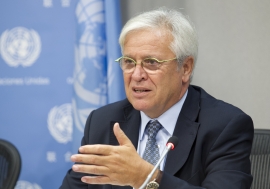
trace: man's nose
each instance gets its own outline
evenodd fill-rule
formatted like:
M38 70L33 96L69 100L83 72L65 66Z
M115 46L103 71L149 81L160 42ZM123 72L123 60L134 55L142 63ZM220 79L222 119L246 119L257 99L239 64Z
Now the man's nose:
M147 74L145 70L143 69L142 64L136 64L134 70L132 74L132 78L137 81L139 81L143 79L147 79Z

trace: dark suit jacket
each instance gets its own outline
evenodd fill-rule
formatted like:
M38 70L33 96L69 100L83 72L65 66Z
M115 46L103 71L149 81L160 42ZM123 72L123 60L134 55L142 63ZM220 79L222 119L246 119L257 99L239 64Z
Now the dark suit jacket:
M252 182L252 177L250 173L250 162L249 158L252 144L253 134L253 123L251 118L236 107L214 98L208 94L201 88L194 86L190 86L188 90L188 94L178 118L174 133L179 139L178 146L168 154L162 178L159 189L200 189L204 188L211 189L249 189ZM119 122L122 129L132 142L135 147L137 147L139 130L141 119L139 111L135 110L127 100L123 100L106 106L92 112L88 118L85 128L85 132L82 141L82 145L89 144L102 144L119 145L112 131L114 122ZM83 174L73 172L69 170L60 189L121 189L119 188L132 189L128 186L123 187L107 185L86 185L80 181Z

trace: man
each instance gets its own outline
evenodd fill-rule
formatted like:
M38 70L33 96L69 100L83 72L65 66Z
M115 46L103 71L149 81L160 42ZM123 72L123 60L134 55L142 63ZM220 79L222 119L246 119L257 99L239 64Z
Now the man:
M158 159L166 142L170 136L178 136L179 142L175 149L168 154L150 180L151 184L148 183L147 188L174 189L249 189L252 182L249 157L253 138L253 124L251 118L236 107L214 98L205 92L202 88L190 85L190 81L197 56L197 39L193 28L187 19L179 12L162 8L141 14L127 22L122 30L119 40L122 50L123 56L117 60L123 70L123 74L127 99L122 101L111 104L91 112L86 123L82 145L79 149L80 153L72 156L72 161L76 162L66 176L60 189L101 189L140 188L156 163L153 159ZM153 130L157 130L155 134L151 134Z

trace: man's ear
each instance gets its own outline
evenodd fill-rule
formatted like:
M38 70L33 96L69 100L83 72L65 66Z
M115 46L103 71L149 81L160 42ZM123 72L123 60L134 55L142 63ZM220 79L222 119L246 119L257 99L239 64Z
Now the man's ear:
M183 65L182 66L183 72L182 81L185 83L189 82L194 66L194 58L191 56L187 57L183 62Z

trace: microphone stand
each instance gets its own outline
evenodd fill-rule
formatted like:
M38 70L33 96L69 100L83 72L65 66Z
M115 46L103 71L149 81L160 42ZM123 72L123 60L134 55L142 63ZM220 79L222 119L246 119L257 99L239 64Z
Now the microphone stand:
M161 163L161 162L167 154L171 149L172 148L172 144L168 143L168 144L164 149L161 157L153 169L147 177L145 181L141 186L139 189L144 189L146 186L148 182L149 182L152 177L154 173L157 169Z

